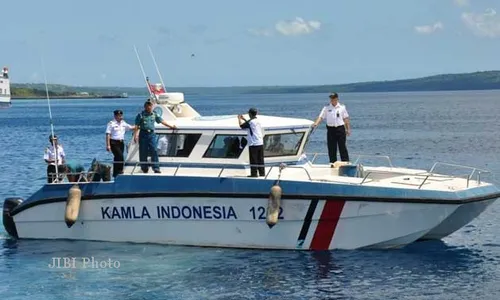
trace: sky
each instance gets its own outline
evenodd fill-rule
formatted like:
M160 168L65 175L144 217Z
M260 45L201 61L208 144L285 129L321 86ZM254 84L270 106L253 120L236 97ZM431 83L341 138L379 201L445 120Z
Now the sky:
M412 78L445 73L459 73L500 69L500 0L258 0L148 0L91 0L79 1L57 0L15 0L2 3L2 40L0 48L0 64L8 66L12 83L44 82L44 72L48 82L80 86L121 86L140 87L145 83L134 49L136 45L147 75L154 81L160 81L147 46L152 49L166 87L251 86L340 84L344 83Z

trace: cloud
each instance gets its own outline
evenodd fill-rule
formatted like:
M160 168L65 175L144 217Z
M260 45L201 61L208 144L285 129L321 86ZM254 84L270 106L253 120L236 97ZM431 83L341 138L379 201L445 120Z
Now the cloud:
M493 38L500 37L500 18L494 9L489 8L483 13L463 13L461 18L464 23L468 29L472 31L476 36Z
M456 6L463 7L468 6L469 4L469 0L453 0L453 2L454 2Z
M103 73L100 75L100 76L102 80L105 80L107 78L107 74Z
M298 17L291 21L279 21L275 26L276 31L283 35L287 36L291 36L304 35L310 34L320 29L321 25L320 21L306 21L303 19Z
M441 22L437 22L432 25L428 25L416 26L414 28L415 32L419 34L431 34L439 30L442 30L444 27L442 23Z
M248 32L253 35L257 36L266 37L270 37L275 35L294 36L306 35L311 34L321 29L321 23L315 20L307 21L297 16L294 20L284 20L278 21L272 29L268 28L258 29L249 29Z

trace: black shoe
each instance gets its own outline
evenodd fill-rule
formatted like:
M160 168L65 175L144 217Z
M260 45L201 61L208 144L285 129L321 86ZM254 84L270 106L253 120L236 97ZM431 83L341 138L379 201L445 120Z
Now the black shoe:
M143 173L148 173L148 170L142 170Z
M161 171L159 170L154 170L154 173L161 173Z
M258 175L249 175L246 177L258 177Z

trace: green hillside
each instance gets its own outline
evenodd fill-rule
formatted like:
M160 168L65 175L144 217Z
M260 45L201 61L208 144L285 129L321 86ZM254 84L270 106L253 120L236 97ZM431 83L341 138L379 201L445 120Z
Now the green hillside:
M481 72L454 74L445 74L412 79L387 81L362 82L358 83L306 86L258 86L236 87L180 87L182 88L169 87L169 90L183 92L187 94L265 94L288 93L327 93L332 91L341 92L387 92L410 91L434 91L457 90L477 90L500 89L500 71L486 71ZM49 85L50 96L69 97L77 97L83 93L94 96L120 95L125 92L130 96L147 96L147 91L145 87L95 87L73 86L54 84ZM12 84L11 90L14 97L45 97L45 84Z

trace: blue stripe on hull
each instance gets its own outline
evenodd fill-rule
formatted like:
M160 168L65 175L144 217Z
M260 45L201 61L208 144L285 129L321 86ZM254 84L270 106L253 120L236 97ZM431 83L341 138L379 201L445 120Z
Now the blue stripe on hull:
M267 197L275 180L253 179L244 177L240 178L220 178L204 177L120 175L115 182L105 182L80 184L82 191L82 199L103 198L134 198L151 196L152 197L174 197L190 196L210 197L208 196L241 198L258 197ZM323 199L327 198L355 201L412 202L458 204L469 201L480 201L500 197L500 190L494 186L487 186L469 189L464 191L454 192L418 190L341 184L332 184L321 182L286 181L279 181L283 191L283 199ZM16 212L26 205L32 206L37 202L44 202L51 199L58 201L66 199L69 188L74 184L47 184L36 192L15 210Z

